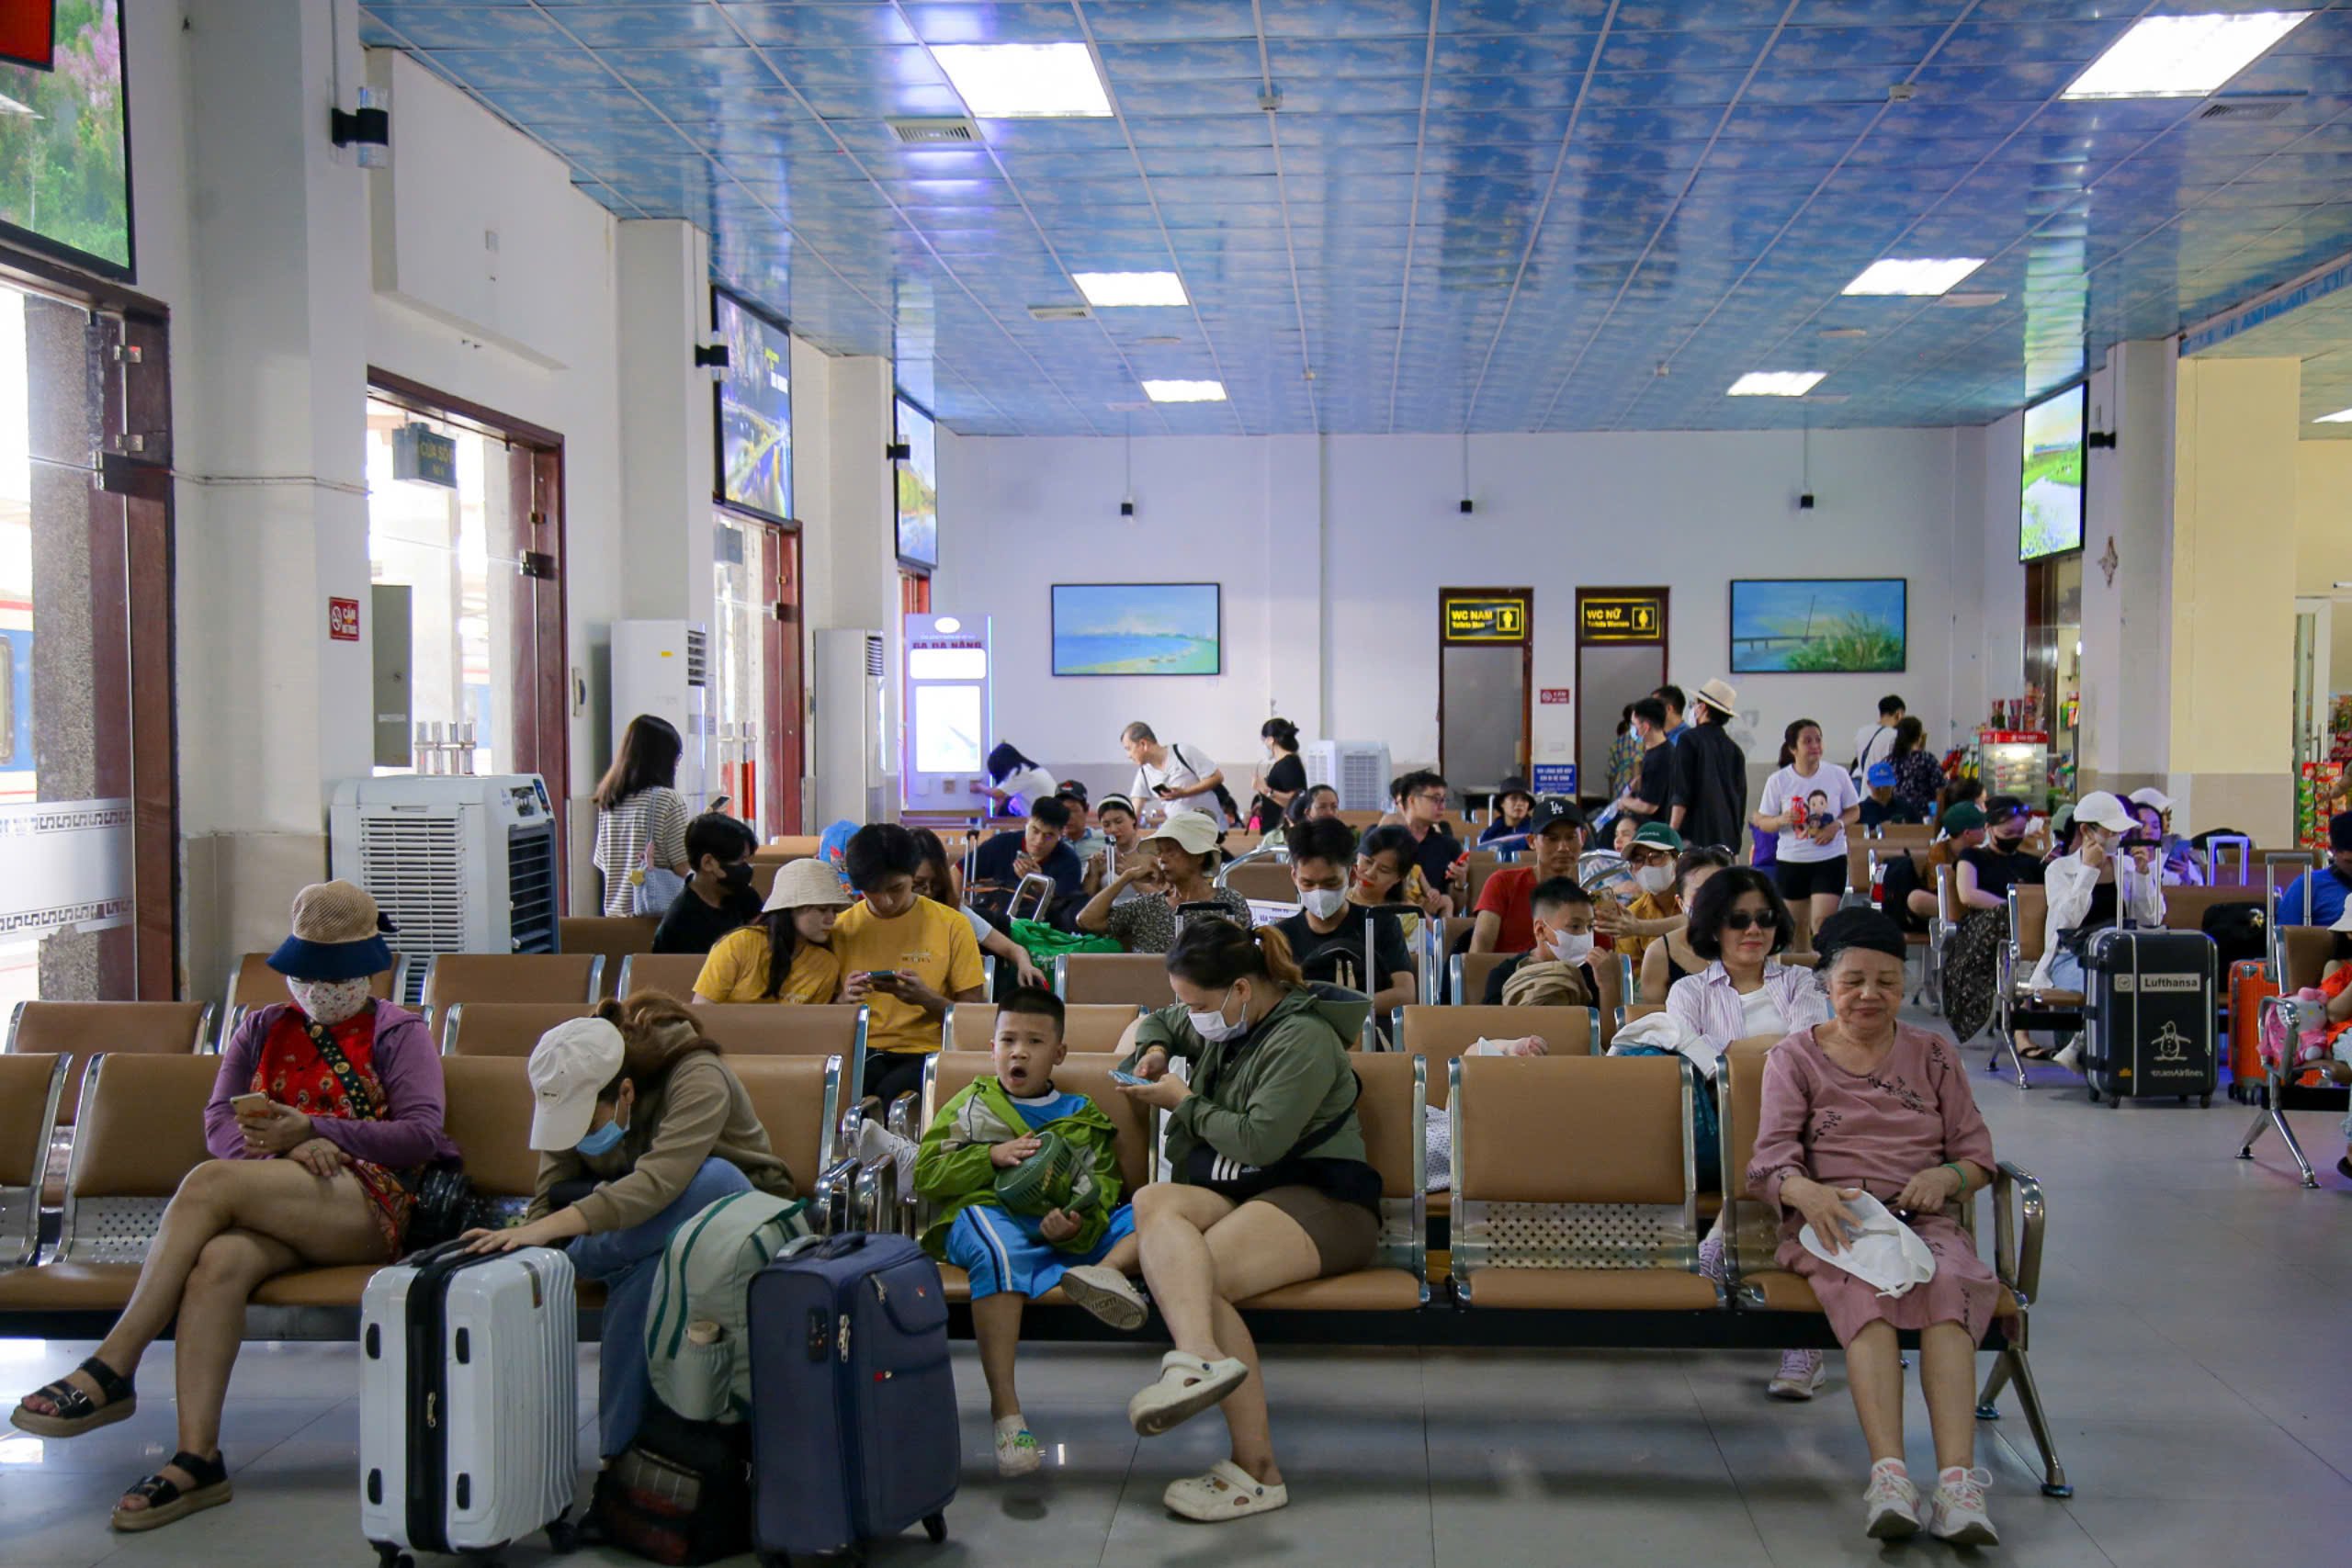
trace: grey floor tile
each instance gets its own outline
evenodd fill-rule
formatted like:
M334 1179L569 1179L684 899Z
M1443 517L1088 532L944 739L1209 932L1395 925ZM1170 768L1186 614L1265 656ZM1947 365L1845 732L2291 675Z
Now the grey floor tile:
M2342 1563L2352 1539L2352 1504L2312 1496L2302 1497L2290 1506L2254 1498L2157 1499L2078 1495L2070 1506L2072 1513L2117 1568L2211 1568L2213 1564L2294 1565Z

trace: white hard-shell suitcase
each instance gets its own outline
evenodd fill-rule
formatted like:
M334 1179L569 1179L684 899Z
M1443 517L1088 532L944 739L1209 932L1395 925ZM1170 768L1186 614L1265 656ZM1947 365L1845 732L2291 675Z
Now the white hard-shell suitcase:
M363 1292L360 1469L363 1532L385 1567L409 1565L409 1551L490 1557L510 1542L544 1529L557 1551L570 1550L573 1534L566 1518L576 1495L578 1431L577 1307L572 1263L561 1250L529 1247L503 1254L467 1256L453 1242L377 1271Z

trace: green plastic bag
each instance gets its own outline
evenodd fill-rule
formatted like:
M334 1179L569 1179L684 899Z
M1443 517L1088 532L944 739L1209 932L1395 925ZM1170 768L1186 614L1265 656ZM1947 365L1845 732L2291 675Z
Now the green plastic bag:
M1069 953L1114 953L1125 951L1116 941L1108 937L1070 932L1036 920L1017 919L1011 922L1010 932L1012 940L1026 951L1040 968L1050 972L1057 958Z

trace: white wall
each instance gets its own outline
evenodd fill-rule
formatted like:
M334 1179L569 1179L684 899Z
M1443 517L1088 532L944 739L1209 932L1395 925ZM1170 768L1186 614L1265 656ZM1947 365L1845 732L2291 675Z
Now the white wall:
M1799 716L1820 719L1839 751L1887 690L1900 691L1946 745L1976 722L1984 707L1985 505L1981 432L1932 429L1815 434L1809 471L1816 509L1799 513L1800 438L1794 434L1669 434L1484 436L1470 444L1475 514L1459 515L1461 453L1456 437L1151 438L1133 443L1134 521L1116 516L1126 468L1117 439L971 438L942 442L942 557L934 608L995 616L998 732L1052 765L1114 773L1116 730L1133 717L1204 747L1246 775L1262 718L1280 711L1311 733L1386 740L1399 763L1437 756L1437 589L1530 584L1535 592L1534 683L1573 685L1576 587L1668 586L1670 671L1686 687L1726 671L1730 577L1900 576L1910 581L1909 669L1900 675L1743 677L1740 703L1775 746L1782 725ZM1053 581L1221 581L1227 672L1217 678L1050 678L1048 587ZM1536 706L1538 761L1573 757L1573 708Z

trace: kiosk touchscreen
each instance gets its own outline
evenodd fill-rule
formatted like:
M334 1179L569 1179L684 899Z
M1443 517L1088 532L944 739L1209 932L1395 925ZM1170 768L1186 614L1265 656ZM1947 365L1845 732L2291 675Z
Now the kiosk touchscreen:
M948 615L913 614L904 617L904 755L900 765L904 813L985 813L987 805L984 761L991 744L991 656L989 617L966 620Z

